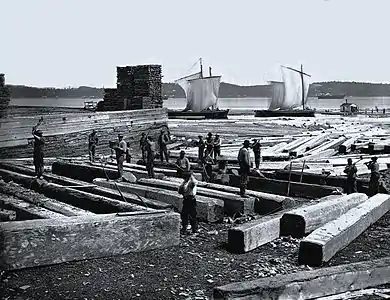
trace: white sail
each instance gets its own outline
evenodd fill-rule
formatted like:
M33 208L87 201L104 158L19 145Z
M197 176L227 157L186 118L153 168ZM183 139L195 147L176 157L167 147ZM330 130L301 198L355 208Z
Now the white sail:
M280 109L283 105L284 99L284 83L282 82L273 81L272 83L271 81L272 87L272 96L271 101L269 105L269 110L276 110Z
M307 98L309 86L308 76L304 75L303 76L304 85L302 90L302 78L300 73L296 71L291 70L287 68L282 68L282 73L284 85L284 102L280 109L292 109L301 106L307 102ZM302 99L302 91L305 97Z
M188 80L191 80L201 78L202 76L201 72L197 72L197 73L192 74L181 78L175 81L175 83L179 84L181 86L185 93L186 98L188 98L189 89L189 85Z
M213 77L208 77L196 79L188 80L187 81L188 88L187 89L188 93L186 94L187 100L187 105L185 110L190 110L194 112L200 112L210 107L217 108L217 103L219 91L220 83L221 76L211 76Z

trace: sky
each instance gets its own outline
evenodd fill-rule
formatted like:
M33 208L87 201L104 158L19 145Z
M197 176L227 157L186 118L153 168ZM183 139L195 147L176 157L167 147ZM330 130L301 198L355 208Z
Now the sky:
M202 56L205 71L211 64L214 75L222 75L222 81L242 85L266 84L270 80L280 80L280 64L298 68L303 64L304 71L312 75L311 81L327 81L336 80L345 81L390 82L390 33L390 0L161 0L0 0L0 17L2 29L0 41L0 73L6 73L6 83L45 87L89 86L102 87L116 87L116 66L144 64L162 64L163 82L171 82L198 69L190 67Z

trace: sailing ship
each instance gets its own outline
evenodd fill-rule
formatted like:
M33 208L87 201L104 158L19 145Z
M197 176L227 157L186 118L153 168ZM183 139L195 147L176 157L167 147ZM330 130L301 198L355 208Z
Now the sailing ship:
M179 84L182 88L184 90L187 102L185 109L181 111L177 110L168 110L168 118L175 119L226 119L228 114L229 110L220 110L218 106L218 98L221 76L212 76L211 71L211 67L209 67L209 76L204 78L203 73L202 59L199 59L200 65L200 72L195 73L181 78L175 81L175 83Z
M255 110L255 117L314 117L315 111L307 107L306 105L309 87L309 79L311 76L303 72L303 67L301 64L301 70L297 70L289 67L281 66L283 81L274 81L270 82L272 86L272 96L268 110Z

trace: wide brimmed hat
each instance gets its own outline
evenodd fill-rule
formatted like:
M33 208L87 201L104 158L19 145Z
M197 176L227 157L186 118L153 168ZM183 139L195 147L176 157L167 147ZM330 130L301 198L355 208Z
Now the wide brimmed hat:
M121 137L123 138L123 134L118 134L118 138Z
M378 157L375 156L370 159L373 161L377 161Z
M37 135L41 135L44 133L40 130L36 130L35 133Z
M250 141L249 140L245 140L243 144L244 145L250 145Z

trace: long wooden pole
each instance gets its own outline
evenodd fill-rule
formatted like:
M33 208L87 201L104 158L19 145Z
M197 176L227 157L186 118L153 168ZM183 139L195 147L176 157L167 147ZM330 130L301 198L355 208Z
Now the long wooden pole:
M203 71L202 58L200 58L200 68L201 78L203 78Z
M301 63L301 70L300 74L301 76L302 92L302 106L304 111L305 107L305 102L304 104L305 100L304 102L305 98L304 91L304 86L303 71L303 66Z

